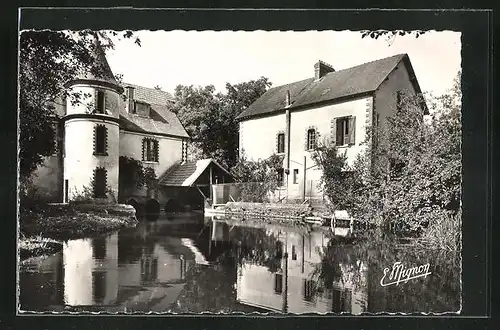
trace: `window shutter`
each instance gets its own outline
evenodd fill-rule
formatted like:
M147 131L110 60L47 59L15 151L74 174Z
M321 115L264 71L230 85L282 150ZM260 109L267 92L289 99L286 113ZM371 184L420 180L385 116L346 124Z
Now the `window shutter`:
M355 125L356 117L354 116L350 116L352 117L349 117L348 125L349 129L348 136L349 134L349 140L348 144L350 145L354 145L355 143Z
M142 159L143 161L146 160L146 142L147 142L146 138L143 138L142 143Z
M308 130L306 127L305 132L304 146L304 150L307 151L308 149Z
M330 136L330 145L332 146L336 145L337 137L337 120L335 117L332 121L331 119Z
M279 153L279 147L280 139L280 135L279 132L276 136L276 152Z
M92 112L93 113L98 113L98 90L96 87L94 90L94 108Z
M401 95L402 93L399 89L396 93L396 108L398 113L401 109L402 95Z
M343 123L342 118L336 118L336 143L340 145L343 145L345 141L343 141Z
M109 112L113 112L117 107L116 100L114 97L108 97L105 92L104 97L104 111L105 113Z
M160 141L156 140L154 142L155 159L156 162L160 161L159 160L159 142Z

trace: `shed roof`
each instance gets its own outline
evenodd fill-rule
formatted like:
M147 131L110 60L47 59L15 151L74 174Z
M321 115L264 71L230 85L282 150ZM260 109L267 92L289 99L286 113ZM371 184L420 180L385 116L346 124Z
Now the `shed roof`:
M166 186L192 186L196 181L208 167L212 164L218 167L229 175L231 175L228 171L214 160L212 159L201 159L203 160L189 161L175 165L166 172L163 176L159 178L159 184Z

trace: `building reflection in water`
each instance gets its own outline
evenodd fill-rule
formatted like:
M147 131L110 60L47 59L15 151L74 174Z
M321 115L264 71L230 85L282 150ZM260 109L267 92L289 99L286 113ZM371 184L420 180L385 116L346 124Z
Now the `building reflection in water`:
M66 305L74 306L97 305L106 305L113 304L117 298L118 266L118 254L117 245L118 235L114 234L106 237L102 237L69 241L64 244L63 251L64 273L64 301Z
M175 300L185 284L186 272L193 263L206 263L205 259L191 239L161 236L150 237L143 232L136 237L124 236L124 241L119 243L120 238L118 233L105 237L75 240L65 243L63 249L64 275L64 304L71 306L107 306L106 310L115 309L119 311L123 309L149 311L166 311ZM124 248L122 244L128 244L129 248Z
M279 266L277 270L272 270L268 265L264 265L244 259L238 266L237 286L237 299L239 303L257 308L276 312L295 313L325 313L329 312L359 314L366 310L367 295L366 284L366 267L358 262L358 277L362 281L355 284L353 270L346 265L340 264L341 276L337 281L332 281L326 285L320 285L318 270L321 264L323 252L327 247L330 239L321 231L306 232L293 228L283 228L268 230L266 236L275 238L275 246L273 252L278 260ZM229 225L223 221L214 221L212 225L212 240L219 241L228 241L231 235ZM264 251L264 255L270 255L270 251Z

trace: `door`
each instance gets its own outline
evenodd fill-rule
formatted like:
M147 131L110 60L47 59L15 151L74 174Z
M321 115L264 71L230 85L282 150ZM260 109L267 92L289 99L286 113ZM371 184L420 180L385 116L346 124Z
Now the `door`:
M64 198L63 202L66 203L68 202L68 194L69 180L65 180L64 183Z

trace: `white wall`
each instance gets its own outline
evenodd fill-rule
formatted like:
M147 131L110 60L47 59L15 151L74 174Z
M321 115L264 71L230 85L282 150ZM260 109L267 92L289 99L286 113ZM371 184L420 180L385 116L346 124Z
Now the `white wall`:
M119 127L118 123L96 119L86 118L74 118L65 122L65 141L64 174L64 180L69 180L69 198L72 199L85 186L89 187L96 167L104 167L107 171L107 185L111 187L115 196L118 196L118 172L119 150ZM93 137L94 133L94 126L98 124L103 124L108 128L107 142L107 156L98 156L94 155Z
M242 303L246 303L276 310L281 311L283 307L283 295L274 292L275 275L268 271L267 267L244 263L239 268L237 278L237 300ZM283 290L285 290L285 280L283 276Z
M366 119L367 113L371 113L372 96L359 98L344 102L300 110L290 110L290 174L288 180L288 193L289 199L301 198L305 183L307 195L311 189L313 195L321 194L316 185L321 176L321 171L312 167L315 165L311 157L311 152L304 150L307 138L307 130L314 127L318 133L317 142L328 142L331 135L331 124L335 117L356 116L355 145L339 148L339 153L346 153L348 163L352 165L357 155L365 148L361 144L364 140L366 133ZM286 120L285 113L261 118L244 120L240 124L240 153L242 148L249 159L264 159L277 152L277 133L285 130ZM298 169L297 183L293 184L293 175L294 169ZM304 156L306 161L306 177L304 182Z
M67 115L76 114L89 113L89 110L95 109L95 105L97 104L97 100L95 98L95 92L96 88L105 91L105 108L109 115L117 118L119 115L119 106L121 103L120 96L117 92L112 89L105 87L90 84L77 84L72 87L72 92L81 94L80 102L74 106L71 102L71 98L67 98L67 102L66 107Z
M80 305L90 305L93 303L92 290L92 271L93 265L91 239L81 240L75 240L64 243L63 250L64 274L64 298L66 304L75 306Z
M379 87L375 93L374 104L374 110L380 114L380 125L386 125L386 117L390 116L396 112L396 94L397 90L408 91L413 94L417 94L409 79L409 74L403 62L400 62L396 68Z
M240 142L239 140L240 145L239 149L240 153L244 152L245 156L250 160L265 159L277 152L277 132L285 130L285 114L283 113L262 118L250 119L240 122L239 132Z
M120 156L125 156L133 158L137 160L142 160L142 143L144 137L154 138L159 141L159 162L151 162L143 161L143 165L146 167L150 167L154 169L157 177L161 176L165 171L178 162L182 161L182 139L175 137L168 137L156 135L138 133L121 130L120 133L120 139L119 152Z

